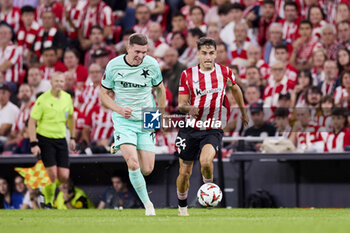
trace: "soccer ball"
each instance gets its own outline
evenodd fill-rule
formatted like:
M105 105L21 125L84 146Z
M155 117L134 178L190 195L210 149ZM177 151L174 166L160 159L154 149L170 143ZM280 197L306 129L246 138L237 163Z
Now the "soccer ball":
M214 207L218 205L222 199L222 197L223 195L221 190L220 187L213 183L205 183L207 184L203 184L199 189L197 193L198 202L203 206L206 207Z

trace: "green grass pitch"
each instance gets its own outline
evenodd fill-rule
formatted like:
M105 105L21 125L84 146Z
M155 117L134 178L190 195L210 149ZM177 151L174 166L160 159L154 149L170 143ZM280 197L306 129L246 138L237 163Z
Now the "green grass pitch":
M130 232L135 233L176 233L190 232L209 233L227 232L244 233L323 233L331 233L350 232L350 209L189 209L190 217L177 217L177 209L156 209L157 216L145 217L143 208L135 210L68 210L64 211L54 210L0 210L0 233L52 233L115 233L119 232L126 233Z

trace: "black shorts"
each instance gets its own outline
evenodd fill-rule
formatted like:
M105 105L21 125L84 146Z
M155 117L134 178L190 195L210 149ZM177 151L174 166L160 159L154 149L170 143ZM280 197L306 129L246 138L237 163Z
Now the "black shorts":
M41 158L46 168L47 167L53 166L55 165L59 167L65 168L69 168L69 152L66 139L65 138L59 139L54 139L45 137L38 134L37 136L38 140L38 142L41 152Z
M220 147L221 149L221 145L223 134L223 130L219 129L199 130L194 129L190 127L188 128L180 128L177 138L175 143L177 150L176 154L182 159L188 161L193 161L199 158L200 153L205 144L211 144L214 148L217 153Z

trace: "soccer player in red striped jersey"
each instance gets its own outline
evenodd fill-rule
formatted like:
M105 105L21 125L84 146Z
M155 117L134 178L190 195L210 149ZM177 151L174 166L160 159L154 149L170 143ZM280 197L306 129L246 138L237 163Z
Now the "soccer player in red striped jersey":
M178 216L188 216L187 205L187 198L189 187L189 181L192 171L194 161L199 157L204 183L213 182L213 158L221 146L221 142L223 133L222 116L225 113L223 104L225 97L225 88L228 81L232 85L230 88L242 114L242 120L246 126L248 123L248 117L244 107L242 92L236 83L236 79L232 72L228 67L215 63L216 55L216 42L212 39L203 37L197 43L197 56L200 64L183 71L180 82L178 103L180 111L189 115L185 123L189 122L188 127L181 128L176 139L176 145L180 163L179 175L177 179L177 192L179 208Z

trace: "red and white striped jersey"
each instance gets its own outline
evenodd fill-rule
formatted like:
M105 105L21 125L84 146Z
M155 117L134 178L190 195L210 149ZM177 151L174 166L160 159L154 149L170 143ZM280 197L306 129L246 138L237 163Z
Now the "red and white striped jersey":
M297 150L300 151L304 151L314 147L314 143L320 142L324 141L323 140L321 133L322 132L319 132L320 127L315 124L317 123L311 122L310 122L309 126L301 131L296 133L297 141Z
M36 9L35 15L35 19L41 26L42 24L41 15L42 13L47 11L51 11L55 14L56 18L56 22L59 23L63 16L63 6L59 1L55 1L52 5L48 6L47 6L43 3L39 5Z
M319 115L321 116L317 116L315 120L316 120L316 122L319 126L324 128L328 131L332 131L333 127L332 126L331 116L327 116Z
M83 91L82 92L80 97L84 102L80 108L80 111L86 116L89 112L95 105L99 103L99 99L100 85L97 85L95 88L92 83L89 85L85 86Z
M306 43L302 44L297 53L297 64L302 64L306 63L309 59L311 59L313 52L322 47L321 43L318 42L317 38L311 37L309 41Z
M274 81L269 82L267 86L265 87L263 95L264 107L277 107L278 100L280 92L281 93L285 93L293 91L295 84L288 80L286 76L284 76L281 83L277 83Z
M196 117L194 128L204 130L214 128L211 124L207 127L197 127L197 122L200 121L204 122L207 121L222 121L222 125L218 128L222 128L225 123L222 119L223 109L223 102L225 94L225 89L228 79L235 85L236 83L236 79L233 73L228 67L215 63L213 70L211 71L204 72L199 69L199 66L194 66L183 71L180 81L179 91L179 95L190 95L190 104L199 109L199 113L197 119Z
M344 152L345 150L345 146L349 146L350 144L350 131L348 128L344 128L342 131L337 134L336 134L333 132L328 132L324 141L325 141L325 147L324 151L327 152Z
M112 115L112 110L107 109L103 107L99 104L97 104L92 108L86 116L85 121L85 127L90 127L91 131L90 137L91 141L97 141L110 138L114 130L113 126Z
M142 25L138 24L134 25L132 29L137 33L142 33L140 34L148 35L148 29L149 25L153 22L150 20L144 25Z
M293 66L289 64L287 64L286 67L286 71L285 76L286 74L287 79L294 83L296 86L297 82L297 76L298 70Z
M321 84L321 91L323 96L326 95L332 95L332 92L335 90L333 90L335 83L335 81L330 82L332 83L328 83L325 81L324 80Z
M348 94L347 90L341 86L338 86L335 90L333 96L335 105L340 105L345 108L348 108L348 101L347 103Z
M22 130L25 125L25 121L26 123L27 119L29 119L32 108L34 104L34 102L31 102L29 106L30 107L21 106L20 110L14 125L13 125L12 129L16 131Z
M63 72L67 71L67 69L64 64L60 61L57 61L54 67L48 67L44 65L39 68L43 75L43 79L46 80L50 80L52 73L57 72Z
M232 64L237 65L240 67L243 67L248 65L247 58L247 49L252 45L250 42L249 38L247 38L247 39L244 43L242 48L238 49L237 46L236 41L233 41L230 45L230 50L232 58Z
M291 43L295 41L298 37L298 34L299 24L301 20L301 18L298 18L295 22L291 23L284 19L279 20L278 23L280 23L282 25L283 35L283 39L284 39Z
M163 132L159 131L156 135L156 146L160 147L161 146L167 146L168 148L168 152L169 154L173 154L175 152L176 148L175 143L177 135L177 131L174 131L174 130L170 132Z
M3 21L7 22L13 29L15 33L17 33L20 27L21 17L21 12L20 8L16 7L13 7L11 11L10 11L6 14L1 11L0 14L0 20Z
M19 75L22 69L22 48L11 43L8 43L10 44L6 46L5 50L0 49L0 64L2 64L6 61L10 61L12 65L12 66L5 71L3 73L4 76L6 81L11 82L18 83L19 79Z
M326 20L330 23L334 25L336 25L337 12L337 8L341 0L336 0L332 1L323 1L322 6L323 11L326 13Z
M320 20L322 21L316 26L313 26L312 35L312 37L314 37L318 39L319 40L320 40L322 31L321 31L323 26L327 24L328 23L324 20Z
M90 34L90 30L92 26L97 25L102 26L100 27L105 28L107 26L112 26L113 22L113 20L112 9L102 1L96 6L97 7L91 8L89 4L88 4L84 7L82 16L81 27L83 31L84 38L88 38Z
M41 27L38 23L34 21L31 26L31 27L28 31L24 28L26 27L21 27L18 32L17 35L18 46L21 46L23 49L23 51L30 50L32 47L35 41L35 39L41 29Z
M81 24L83 14L82 14L86 3L79 1L77 5L78 6L72 7L71 5L65 6L64 7L64 12L68 12L68 17L66 17L66 14L63 14L62 17L62 25L64 26L66 34L67 34L70 39L75 39L78 37L78 33L77 30L75 30L69 22L69 21L75 26L73 27L79 28L79 27Z
M85 124L85 117L84 115L78 108L74 107L74 112L75 126L76 130L83 130L83 128Z

